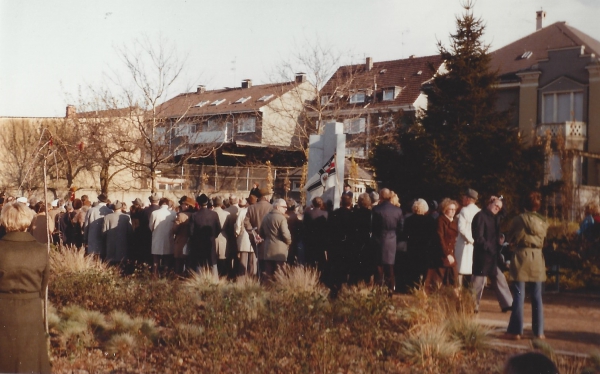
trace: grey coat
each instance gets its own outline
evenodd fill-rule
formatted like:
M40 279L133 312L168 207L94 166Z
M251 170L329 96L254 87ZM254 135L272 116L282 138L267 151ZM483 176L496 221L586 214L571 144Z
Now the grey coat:
M372 228L374 245L377 252L376 264L386 264L393 265L395 262L396 248L402 229L403 214L401 209L393 205L388 201L384 202L373 207L372 212Z
M113 212L111 209L106 206L106 203L100 203L95 207L91 208L87 211L83 229L84 229L84 242L87 243L87 254L98 254L103 255L105 247L103 234L104 220L105 216Z
M258 257L259 260L278 261L287 261L289 246L291 243L291 234L288 228L287 219L280 211L272 210L269 214L265 216L260 227L259 234L264 240L264 255Z
M122 261L127 258L130 240L133 232L130 216L121 212L119 209L117 211L107 215L104 218L103 232L106 246L106 255L105 260L112 263L117 263Z

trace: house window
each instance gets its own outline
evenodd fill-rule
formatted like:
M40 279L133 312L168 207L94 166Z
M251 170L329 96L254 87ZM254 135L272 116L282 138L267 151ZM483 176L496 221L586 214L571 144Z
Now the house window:
M386 115L380 115L378 118L378 127L393 126L394 124L394 120L392 115L384 116Z
M238 104L243 103L251 98L251 96L247 96L249 97L243 97L234 102L234 104Z
M300 181L292 181L292 185L291 190L294 191L300 191L301 187L301 185Z
M273 97L275 95L271 94L267 94L269 95L265 95L258 99L258 101L266 101Z
M325 106L329 104L330 96L328 95L323 95L325 96L321 96L320 100L320 104L321 106Z
M212 120L208 120L206 124L205 131L219 131L220 129L220 121L215 119L210 119Z
M543 123L561 123L571 121L583 121L583 92L564 92L560 93L543 94Z
M242 118L237 120L238 128L238 133L244 133L255 132L256 118L254 117L248 117L246 118Z
M189 136L193 135L196 131L196 125L194 124L180 124L176 129L176 136Z
M226 100L224 99L218 99L216 100L209 105L213 106L216 106L224 102Z
M209 101L208 100L204 100L195 105L195 107L201 107L209 103Z
M365 98L366 96L364 92L356 92L358 93L351 94L349 103L361 103L365 102Z
M383 92L383 100L386 101L391 101L395 99L395 94L394 89L385 89Z
M349 134L355 134L365 132L365 128L366 120L365 118L358 118L354 119L348 119L344 120L344 133Z

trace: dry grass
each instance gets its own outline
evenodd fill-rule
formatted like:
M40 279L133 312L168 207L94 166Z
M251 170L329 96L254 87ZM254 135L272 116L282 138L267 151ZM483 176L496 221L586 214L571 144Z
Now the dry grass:
M319 271L311 267L306 267L302 266L292 267L285 265L276 271L274 277L272 285L275 291L284 293L290 295L312 295L324 297L328 297L329 290L320 283L320 275Z
M401 352L405 359L412 363L422 366L435 366L439 367L453 358L460 351L461 345L459 341L452 339L447 330L443 326L430 325L426 325L412 331L402 343L402 347Z
M136 338L132 334L128 333L122 333L114 335L106 342L105 347L106 351L111 355L127 356L133 354L137 347Z
M50 252L50 265L53 275L59 276L68 273L82 273L88 271L96 271L103 272L108 270L106 263L105 263L95 256L86 256L84 248L69 247L63 246Z

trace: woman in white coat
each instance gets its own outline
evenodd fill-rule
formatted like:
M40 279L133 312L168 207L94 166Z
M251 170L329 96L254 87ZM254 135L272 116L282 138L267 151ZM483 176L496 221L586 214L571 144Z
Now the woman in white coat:
M237 275L242 276L249 274L256 274L256 262L254 259L253 249L250 240L249 234L244 227L244 220L246 216L248 207L246 199L242 198L239 202L239 207L238 216L234 225L234 230L236 237L238 253L236 260Z
M152 240L151 249L153 257L153 271L155 276L158 276L158 269L162 261L165 267L172 268L173 257L174 253L174 239L171 230L176 216L174 211L169 209L169 200L166 198L161 198L159 202L160 209L153 211L150 218L149 226L152 233Z
M462 204L463 206L458 215L458 228L459 234L456 241L455 250L455 259L457 264L458 276L458 285L462 285L464 275L470 275L472 274L474 242L471 226L473 218L480 210L475 203L478 197L478 193L472 189L467 189L462 197Z

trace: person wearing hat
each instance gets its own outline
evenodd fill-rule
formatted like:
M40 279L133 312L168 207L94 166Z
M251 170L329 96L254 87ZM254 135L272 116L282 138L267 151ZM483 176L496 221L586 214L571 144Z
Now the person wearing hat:
M263 247L263 252L259 258L262 265L258 266L266 277L260 279L266 281L271 279L277 269L281 268L287 260L288 256L289 246L292 241L285 214L287 210L287 205L284 199L278 199L273 203L271 212L265 216L260 227L259 234L264 240Z
M463 285L463 277L472 275L473 255L473 246L474 242L471 225L473 218L481 209L475 204L478 198L478 192L468 187L462 195L462 208L457 216L458 231L459 231L455 246L455 258L457 266L458 276L458 285Z
M86 253L95 255L103 258L105 255L105 246L103 233L104 219L105 216L113 212L107 205L108 197L104 194L100 194L98 197L98 204L87 211L83 228L84 232L84 243L87 243Z
M106 252L105 260L111 264L118 264L127 258L128 253L133 231L130 216L122 213L123 203L117 200L114 204L114 212L109 214L104 217L103 233L105 238Z
M208 267L215 278L218 278L216 243L216 238L221 231L221 226L218 214L212 210L208 208L209 197L205 194L201 194L196 200L200 209L191 216L190 229L190 238L188 244L188 250L189 268L193 271L199 271L204 268Z
M190 218L193 213L196 202L191 198L186 196L180 200L179 212L177 214L171 230L172 235L174 238L174 245L173 245L175 261L175 273L182 276L184 272L184 267L188 252L187 244L189 239L189 230Z
M248 207L248 210L244 222L245 227L249 234L255 250L255 254L257 257L259 268L259 275L262 270L260 267L262 259L264 259L263 242L258 234L263 220L266 215L270 213L273 208L269 201L270 199L270 192L265 188L259 190L260 197L258 202ZM253 229L256 234L256 236L252 234Z

